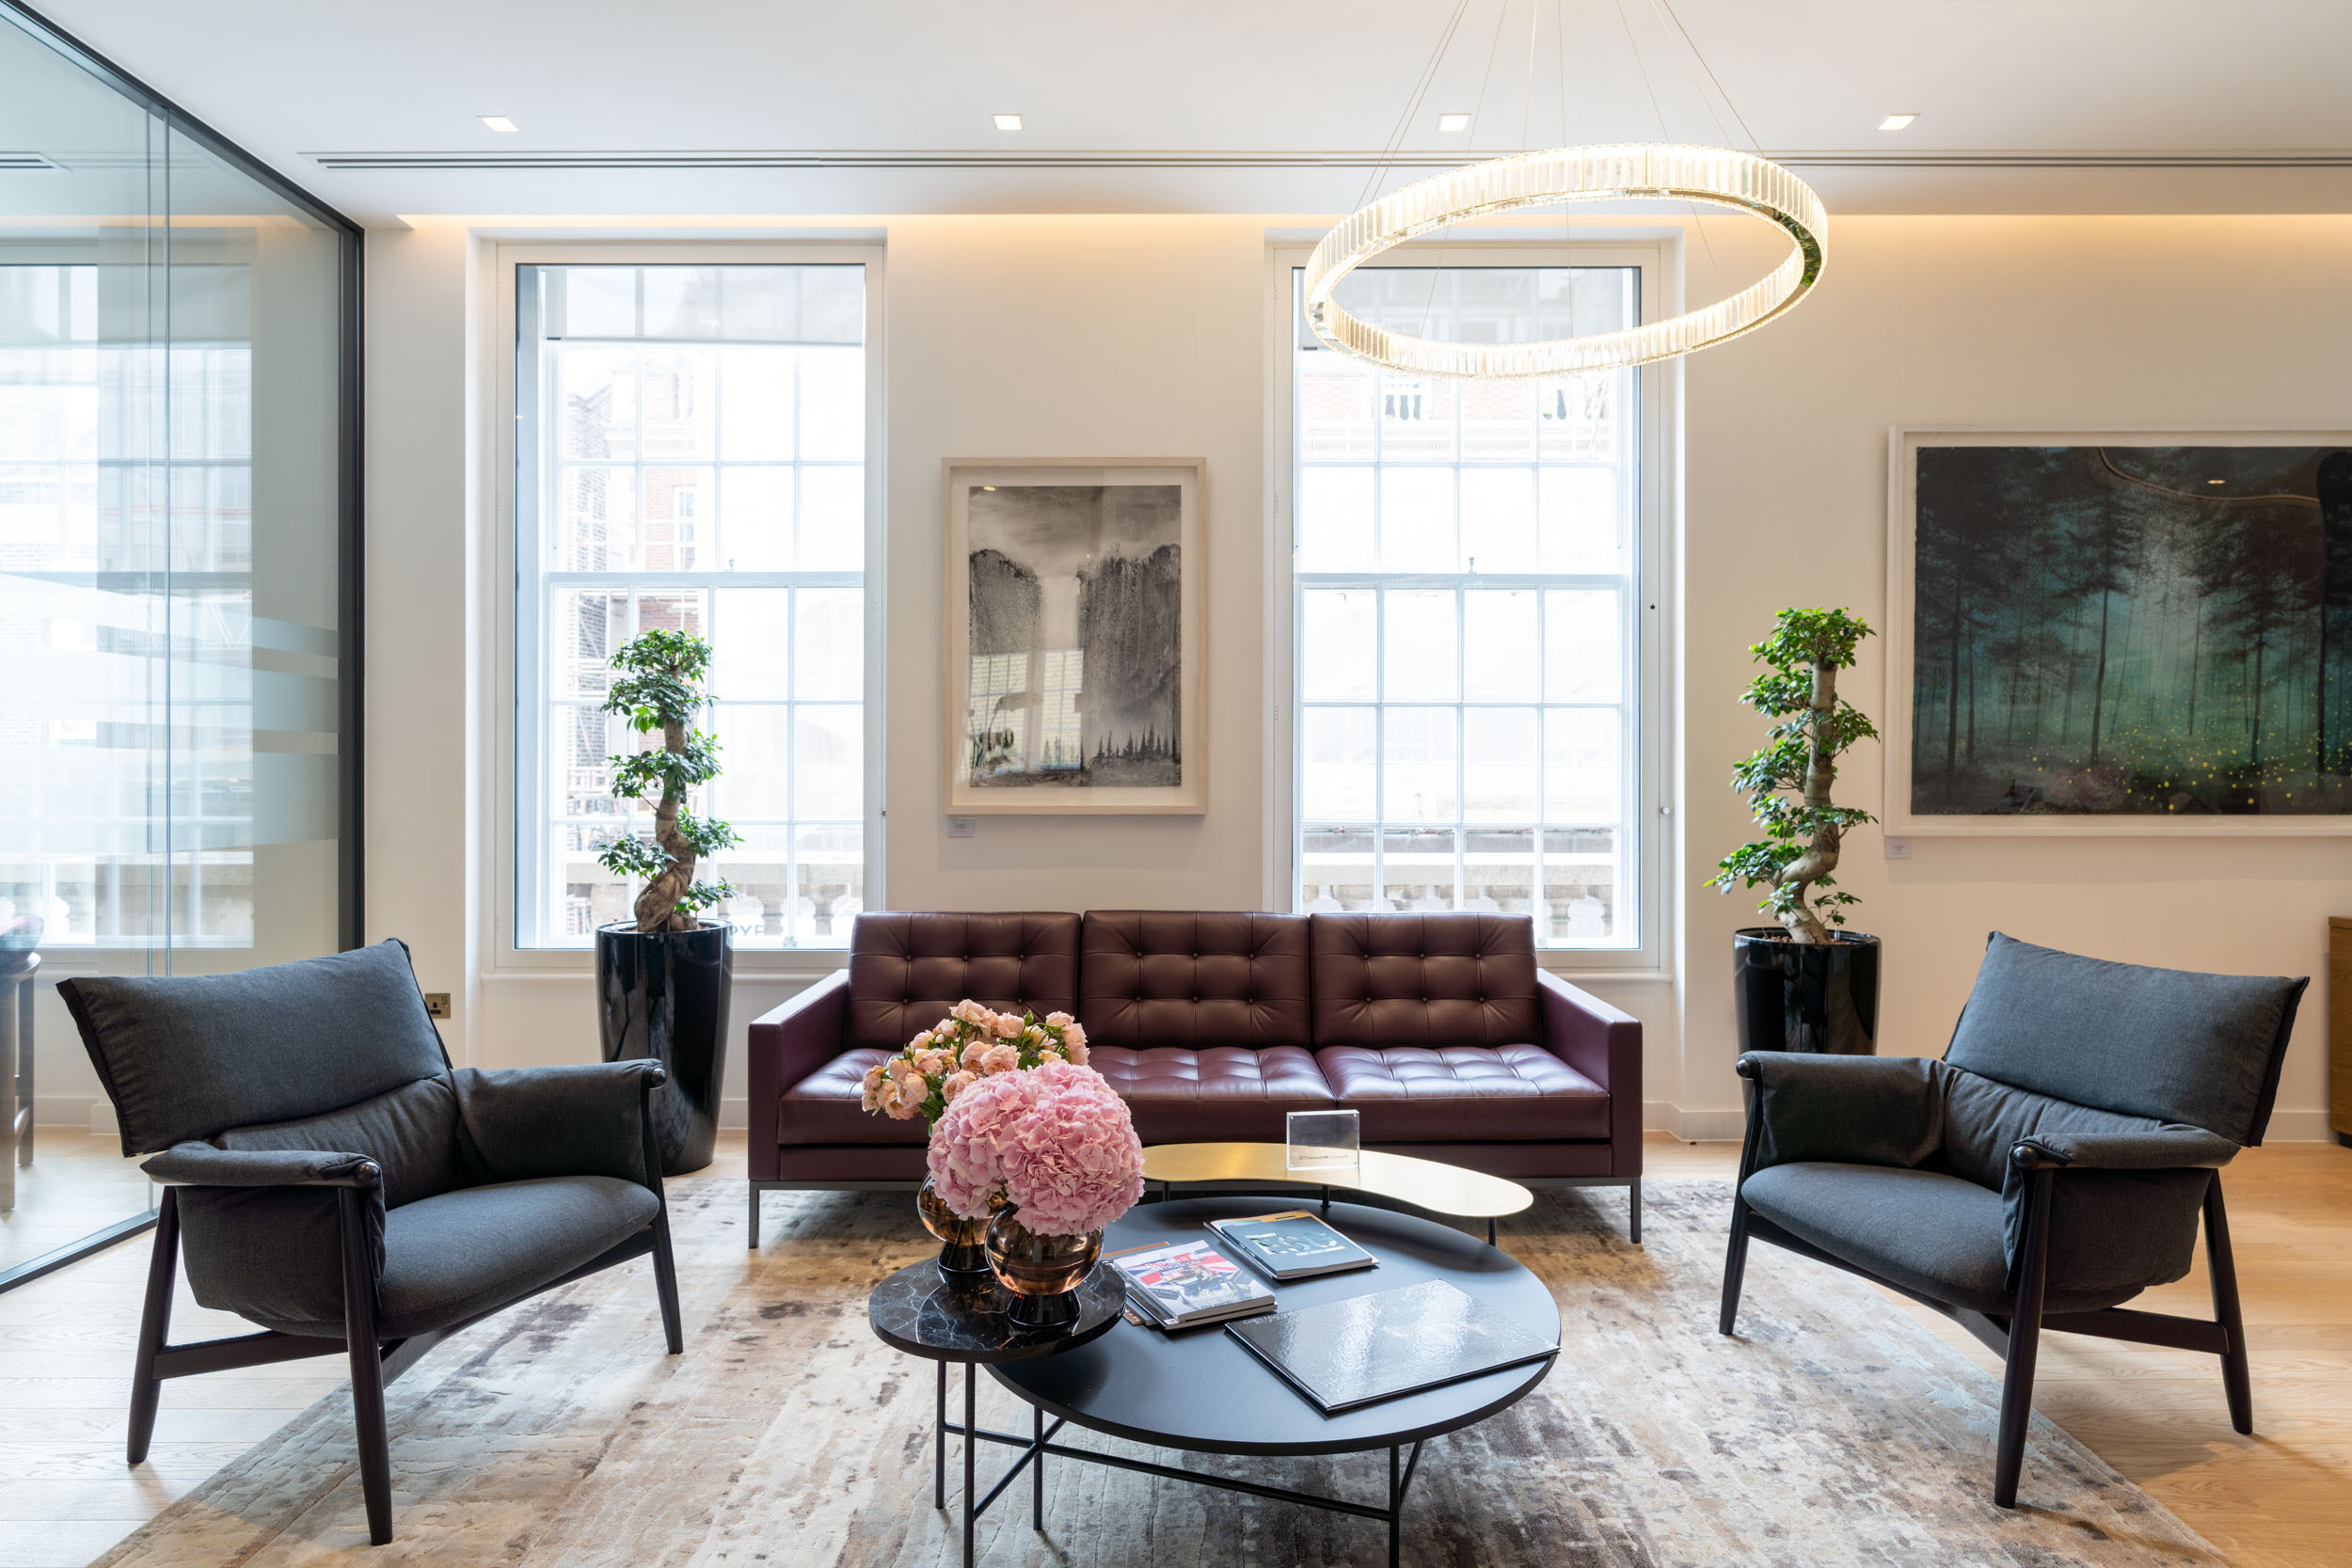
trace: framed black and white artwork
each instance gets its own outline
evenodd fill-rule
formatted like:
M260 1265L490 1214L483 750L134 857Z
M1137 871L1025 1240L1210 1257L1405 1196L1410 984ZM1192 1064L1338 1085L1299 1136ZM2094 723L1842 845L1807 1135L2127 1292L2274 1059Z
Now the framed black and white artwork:
M949 815L1163 815L1205 813L1201 459L952 459L945 465L946 812Z
M1947 832L2024 834L2331 833L2352 832L2352 433L2040 432L1898 428L1891 438L1886 829L1890 836Z

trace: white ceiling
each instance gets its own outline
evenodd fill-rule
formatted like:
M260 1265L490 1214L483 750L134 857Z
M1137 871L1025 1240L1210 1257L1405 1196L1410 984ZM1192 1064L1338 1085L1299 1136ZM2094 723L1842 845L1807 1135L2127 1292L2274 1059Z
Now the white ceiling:
M40 0L54 21L328 201L366 222L404 214L884 213L1013 210L1328 212L1353 205L1367 171L1284 155L1378 153L1406 106L1457 0L396 0L366 6L305 0ZM1670 0L1705 62L1686 55L1661 0L1471 0L1404 141L1423 159L1572 141L1659 138L1756 144L1774 153L1838 153L1801 164L1836 211L2352 211L2352 98L2342 80L2352 48L2352 3L2325 0ZM580 167L580 154L757 153L768 166ZM435 154L437 166L334 166L337 154ZM1476 109L1471 138L1436 134L1438 111ZM777 153L847 155L848 166L778 166ZM522 134L501 136L478 123L488 112L512 116ZM875 152L953 154L876 168ZM1921 116L1905 133L1875 130L1896 109ZM2122 168L2087 152L2191 166ZM1023 133L993 131L994 111L1024 114ZM1701 90L1709 66L1738 116ZM479 166L484 160L538 160L559 167Z

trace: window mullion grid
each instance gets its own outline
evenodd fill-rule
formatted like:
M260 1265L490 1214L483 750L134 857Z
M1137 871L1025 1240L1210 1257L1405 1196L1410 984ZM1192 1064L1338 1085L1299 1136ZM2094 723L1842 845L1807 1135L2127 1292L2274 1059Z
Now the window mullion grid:
M1454 908L1459 911L1464 890L1464 848L1467 820L1467 719L1468 707L1466 645L1467 586L1457 586L1454 591L1455 679L1456 684L1454 705L1456 796L1452 836ZM1456 560L1459 563L1459 468L1455 469L1456 495ZM1456 416L1458 420L1460 398L1456 398Z
M1537 721L1534 753L1534 784L1531 911L1534 915L1539 944L1551 939L1549 918L1547 844L1549 727L1549 590L1535 590L1536 628L1535 714ZM1534 477L1538 559L1540 563L1541 518L1541 467L1540 445Z

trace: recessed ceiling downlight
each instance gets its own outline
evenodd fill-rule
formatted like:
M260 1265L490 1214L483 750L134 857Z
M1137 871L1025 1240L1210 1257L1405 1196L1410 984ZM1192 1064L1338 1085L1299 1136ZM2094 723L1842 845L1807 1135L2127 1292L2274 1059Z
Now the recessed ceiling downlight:
M1017 132L1024 129L1024 122L1022 115L1015 113L996 113L992 116L994 128L1002 132Z
M1439 133L1452 135L1465 132L1470 128L1471 117L1468 112L1448 112L1438 115L1437 128Z
M1910 126L1918 117L1915 112L1899 112L1888 114L1880 123L1878 128L1883 132L1900 131Z
M519 132L519 126L509 117L502 115L484 115L479 117L482 123L491 131L503 134L516 134Z

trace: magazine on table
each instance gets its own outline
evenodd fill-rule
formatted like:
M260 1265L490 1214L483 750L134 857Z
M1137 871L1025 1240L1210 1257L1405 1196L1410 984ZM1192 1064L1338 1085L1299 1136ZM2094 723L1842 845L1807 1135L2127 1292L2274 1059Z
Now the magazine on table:
M1211 1221L1208 1226L1248 1263L1279 1283L1376 1266L1377 1259L1316 1215L1306 1211L1291 1210L1260 1215Z
M1192 1240L1135 1249L1105 1258L1124 1278L1130 1301L1162 1327L1182 1328L1274 1310L1274 1292L1205 1240Z

